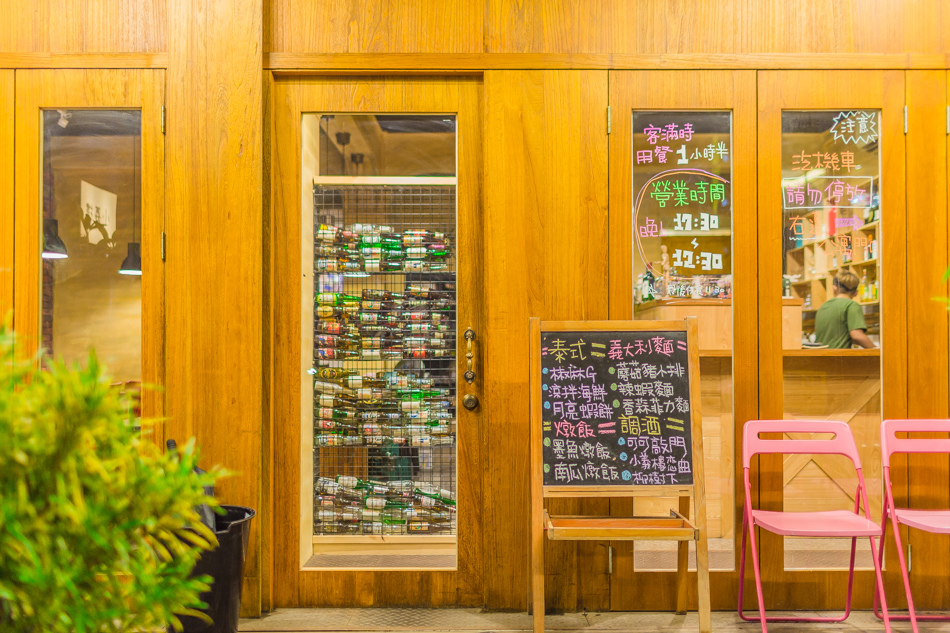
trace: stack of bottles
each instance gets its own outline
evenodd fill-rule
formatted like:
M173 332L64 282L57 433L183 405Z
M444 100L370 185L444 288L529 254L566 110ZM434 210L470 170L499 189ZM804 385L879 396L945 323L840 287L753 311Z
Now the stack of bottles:
M321 367L310 370L314 378L314 446L437 446L454 444L454 388L421 372L390 371L364 375L354 371L331 367Z
M456 306L451 292L431 290L420 286L408 286L403 293L379 289L364 289L360 296L337 293L318 293L315 297L315 325L314 360L385 360L439 358L450 358L454 356L453 330L448 322Z
M314 267L316 272L335 273L429 272L447 270L451 250L443 233L419 229L414 229L397 232L391 226L368 224L353 224L343 229L330 225L320 225L316 233L314 255Z
M404 480L385 482L365 481L352 476L342 475L335 478L318 477L315 483L314 512L314 534L393 534L449 532L453 529L456 510L455 494L427 483Z

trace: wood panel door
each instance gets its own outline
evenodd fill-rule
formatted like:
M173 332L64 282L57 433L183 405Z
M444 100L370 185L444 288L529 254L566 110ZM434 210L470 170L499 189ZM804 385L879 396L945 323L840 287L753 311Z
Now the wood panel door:
M477 606L482 604L482 445L486 406L484 402L471 411L461 406L464 396L484 397L486 335L483 316L481 190L481 79L468 78L414 77L288 77L275 77L271 87L271 214L265 256L269 285L266 301L270 335L265 345L269 365L267 438L265 478L272 482L265 542L265 591L274 607L405 605L422 606ZM307 368L318 363L313 326L315 309L309 293L318 277L321 285L336 263L315 254L313 236L319 237L321 223L347 226L351 222L393 225L401 232L413 221L425 224L431 216L428 194L403 176L385 176L397 161L387 163L386 152L419 122L418 116L427 115L429 126L454 121L455 139L451 184L455 211L451 247L457 255L456 424L457 527L454 564L437 568L427 565L452 537L422 535L423 546L414 534L380 538L362 530L371 526L370 512L358 515L359 528L337 537L321 527L312 508L316 477L334 477L329 455L337 445L317 443L317 433L310 420L314 399L307 386ZM365 427L343 432L359 444L339 447L348 460L343 477L374 478L372 456L396 441L370 442ZM373 263L360 249L360 271L342 281L343 292L377 291L383 257ZM469 327L476 334L472 346L475 377L471 384L463 380L468 349L462 333ZM432 154L434 145L422 137L414 148L402 145L406 161ZM392 187L404 189L410 215L397 215ZM423 168L426 177L413 181L432 188L442 187L447 179ZM408 276L396 270L388 283L401 284L399 296L410 292ZM355 126L338 135L328 126L350 122ZM353 213L372 206L371 219L355 219ZM403 547L403 564L392 564L399 551L389 546ZM361 342L373 337L360 328ZM394 228L377 229L390 235Z
M859 445L871 503L871 519L879 521L881 504L879 426L882 419L908 414L908 327L907 244L909 223L905 210L904 71L765 71L758 73L758 316L759 418L768 419L844 420L849 423ZM821 539L786 539L761 531L760 552L767 609L842 609L845 602L850 541ZM760 458L760 472L753 480L761 509L796 511L853 508L856 478L846 459L836 457L770 456ZM873 578L867 541L859 546L854 608L870 607ZM887 559L889 596L897 607L901 592L894 576L893 546ZM892 468L897 496L907 498L906 468ZM848 309L849 325L834 316L837 309ZM850 349L861 341L873 348ZM867 337L853 335L854 330L864 330ZM792 325L794 336L782 336Z
M165 224L163 107L164 70L27 70L16 72L13 285L14 326L27 350L43 345L69 361L81 360L93 347L114 378L132 388L164 384L164 279L161 243ZM142 416L157 419L164 414L163 397L158 389L145 389L142 394ZM52 233L58 236L65 258L47 259ZM163 443L163 431L156 427L153 439Z
M757 416L756 285L755 75L754 71L610 71L609 76L611 131L609 138L609 319L699 317L706 483L714 609L732 609L736 602L739 529L742 509L740 439L742 423ZM686 607L696 609L696 574L690 572L687 593L677 597L675 549L613 541L611 545L610 608L617 610L669 610ZM661 515L678 506L677 500L614 500L610 504L611 515ZM712 207L706 192L712 183L724 187Z

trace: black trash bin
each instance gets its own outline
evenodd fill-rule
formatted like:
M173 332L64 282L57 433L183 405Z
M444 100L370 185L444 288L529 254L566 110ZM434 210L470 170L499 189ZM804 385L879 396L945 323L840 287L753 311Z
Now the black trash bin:
M203 552L192 573L193 576L207 575L213 579L210 591L201 594L201 600L209 606L201 610L213 620L212 625L192 616L179 616L185 633L237 633L239 618L243 571L245 565L251 519L257 514L254 510L246 507L222 505L225 514L215 514L215 531L219 544L215 550ZM167 627L169 633L174 629Z

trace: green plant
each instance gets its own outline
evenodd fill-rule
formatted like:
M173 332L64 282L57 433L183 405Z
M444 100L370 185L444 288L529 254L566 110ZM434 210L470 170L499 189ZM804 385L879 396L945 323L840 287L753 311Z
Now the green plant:
M128 404L110 385L93 353L85 367L71 366L44 358L22 359L11 331L0 324L0 631L59 633L142 630L181 625L174 614L198 615L199 593L208 589L209 579L188 577L201 551L218 545L213 532L202 525L193 507L208 501L202 490L222 474L218 469L202 476L194 472L198 457L192 442L179 453L163 453L126 422Z

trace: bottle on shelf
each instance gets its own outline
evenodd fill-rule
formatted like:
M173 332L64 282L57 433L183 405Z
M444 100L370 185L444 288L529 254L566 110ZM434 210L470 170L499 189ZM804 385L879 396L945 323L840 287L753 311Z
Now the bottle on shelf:
M865 272L861 278L859 283L857 296L858 295L860 301L867 301L867 276Z

